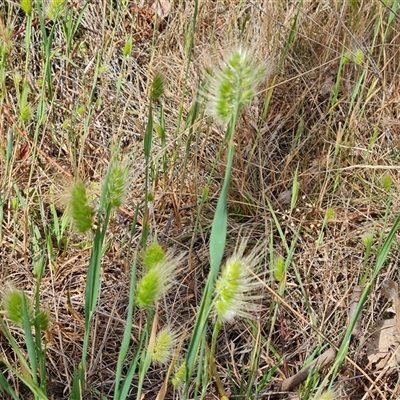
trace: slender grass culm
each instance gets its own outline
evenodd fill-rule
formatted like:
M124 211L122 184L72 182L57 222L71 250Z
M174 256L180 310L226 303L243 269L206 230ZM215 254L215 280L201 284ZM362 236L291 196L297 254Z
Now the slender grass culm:
M80 232L85 232L93 228L95 229L93 241L93 245L88 269L85 293L85 325L82 356L81 362L74 374L74 380L71 397L72 400L80 400L83 395L85 387L86 362L89 346L92 320L100 293L100 282L101 262L103 251L103 246L109 221L113 210L121 205L124 199L129 170L127 164L114 156L110 163L104 182L98 210L96 212L100 222L96 228L92 218L95 213L88 201L84 184L79 180L72 186L69 204L71 217L75 225Z
M255 64L249 51L239 48L231 53L217 70L209 72L207 78L208 84L205 90L204 97L210 113L227 126L225 138L228 148L228 153L224 180L212 224L210 240L210 270L189 345L186 360L186 382L184 392L184 398L188 397L191 379L198 359L198 372L196 380L196 392L201 386L201 378L206 339L206 330L209 316L212 311L212 296L214 285L218 276L225 248L227 233L227 199L235 149L234 140L235 128L242 110L251 100L255 94L257 86L264 80L268 71L265 64Z

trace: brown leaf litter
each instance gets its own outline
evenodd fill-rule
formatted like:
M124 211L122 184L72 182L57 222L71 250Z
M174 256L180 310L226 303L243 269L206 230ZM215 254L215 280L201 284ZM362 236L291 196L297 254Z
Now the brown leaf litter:
M395 314L394 318L379 321L366 346L369 363L370 368L374 365L374 371L380 371L386 369L397 367L400 363L400 299L398 289L398 284L390 279L385 286L383 293L388 301L393 301L393 310Z

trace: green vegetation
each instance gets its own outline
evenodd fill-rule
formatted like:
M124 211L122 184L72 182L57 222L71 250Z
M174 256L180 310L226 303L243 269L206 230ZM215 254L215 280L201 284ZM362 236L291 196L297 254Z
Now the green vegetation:
M396 398L398 391L397 349L372 333L400 304L396 290L399 217L399 184L398 63L398 1L276 2L219 1L215 2L129 1L6 0L0 4L0 398L13 399L230 399L286 398L289 391L299 399ZM392 337L400 337L398 315L393 327L387 328Z

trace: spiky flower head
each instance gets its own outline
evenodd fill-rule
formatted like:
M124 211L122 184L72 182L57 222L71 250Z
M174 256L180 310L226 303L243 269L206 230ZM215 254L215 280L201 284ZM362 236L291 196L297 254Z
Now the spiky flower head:
M124 57L128 57L131 53L132 49L132 36L130 35L125 43L123 50L123 55Z
M30 0L21 0L20 6L21 4L21 8L26 14L30 15L32 11L32 1Z
M143 260L143 265L149 270L156 266L160 263L164 261L166 256L165 252L161 246L157 243L155 242L146 247L142 258Z
M152 353L152 361L157 364L165 365L169 363L172 357L174 349L176 345L178 336L176 332L171 329L169 326L160 330L157 335L155 340L154 349Z
M254 275L257 271L261 260L264 254L265 243L264 242L253 248L250 254L244 256L244 252L248 241L244 240L236 251L226 262L222 269L221 274L217 280L215 286L214 300L213 304L216 315L218 321L222 323L231 321L237 317L241 317L248 318L252 316L251 313L259 311L259 306L256 302L261 298L260 291L262 284Z
M229 55L215 72L209 71L208 76L209 84L205 94L208 104L210 112L223 123L228 123L236 116L237 116L242 108L249 103L255 94L258 86L266 77L268 70L267 63L257 64L249 51L243 48L238 48Z
M119 207L123 204L125 197L128 180L129 173L130 171L126 161L111 160L111 163L109 169L107 182L108 186L107 195L107 202L113 207Z
M58 17L63 15L66 11L67 7L67 1L65 0L49 0L45 9L46 14L49 19L53 21L55 21Z
M186 363L187 362L183 361L175 373L171 380L172 385L176 388L180 386L182 386L185 381L187 367L186 369Z
M329 390L327 391L326 391L320 395L319 394L318 399L316 397L312 400L334 400L339 397L338 396L336 392L333 390Z
M30 104L26 104L25 106L21 108L20 115L20 120L24 122L28 122L31 119L33 111L32 110L32 106L31 108Z
M150 97L154 100L158 99L164 94L165 88L165 81L163 76L160 72L156 72L154 76L152 84Z
M389 191L392 186L393 180L392 181L392 176L389 174L385 174L382 179L382 188L383 186L384 190Z
M373 232L366 232L362 237L362 239L363 243L366 248L371 248L373 244L374 236Z
M136 293L136 303L139 307L144 308L152 307L171 287L174 283L174 279L178 270L177 268L182 256L174 257L171 253L167 253L162 261L152 266L139 282Z
M283 280L285 273L285 261L283 257L281 255L274 260L274 271L273 269L275 279L279 282L280 282Z
M71 190L69 202L69 208L73 222L79 232L83 233L87 231L92 228L93 224L93 210L89 204L86 188L83 182L79 180L77 180L72 187Z
M35 323L35 318L37 318L38 325L42 331L47 330L49 325L49 315L45 310L41 310L35 315L34 308L30 299L26 296L24 292L14 288L8 288L3 295L3 308L8 318L13 322L21 326L23 325L24 317L24 305L26 308L26 312L28 316L29 322L31 326Z

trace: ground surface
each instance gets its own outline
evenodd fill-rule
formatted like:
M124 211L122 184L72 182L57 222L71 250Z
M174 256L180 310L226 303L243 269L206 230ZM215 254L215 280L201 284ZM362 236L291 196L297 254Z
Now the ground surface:
M229 231L227 255L241 237L251 235L251 243L266 239L269 255L261 275L266 285L263 313L257 321L232 323L220 334L216 366L225 390L234 398L246 398L248 376L253 373L261 387L259 398L309 398L318 381L280 392L280 384L303 367L305 360L326 350L323 345L338 345L348 325L350 300L364 273L370 280L377 253L399 211L400 132L399 127L399 45L400 21L396 3L375 0L367 2L341 1L201 1L196 12L194 2L160 2L168 9L158 15L148 3L127 2L120 10L112 0L89 1L69 46L61 22L57 22L47 58L52 60L46 73L46 53L39 19L35 11L30 22L16 3L7 0L0 3L0 41L3 47L0 68L0 138L1 220L0 275L2 287L10 283L32 293L35 281L32 267L43 257L47 269L41 287L41 304L50 310L52 324L47 336L50 392L55 398L68 397L74 368L80 361L84 325L83 308L85 281L91 246L90 235L79 235L70 227L61 236L54 235L54 212L60 219L65 209L63 194L75 175L84 179L96 201L115 144L121 140L121 153L133 161L124 208L117 211L110 225L107 250L102 264L102 291L95 317L88 373L88 385L111 399L119 339L123 333L129 286L129 272L141 229L145 166L143 140L148 114L150 83L157 70L164 74L168 88L161 101L165 111L166 146L155 133L151 158L156 171L150 187L154 197L150 207L150 238L157 236L164 246L186 254L176 290L159 304L159 319L174 323L182 333L191 332L208 269L208 244L209 230L223 178L225 155L219 152L225 129L201 110L195 121L191 121L192 107L204 69L214 64L237 45L247 46L259 62L267 62L273 70L250 107L244 111L237 128L234 172L229 195ZM339 399L398 398L398 374L396 370L384 371L368 364L363 339L388 312L382 288L386 280L398 280L398 235L394 238L393 248L374 284L361 316L361 334L352 340L348 356L359 368L347 360L341 366L335 385ZM145 380L146 399L156 398L167 370L154 366ZM290 246L294 247L283 284L273 279L274 259L287 259ZM68 5L68 18L76 21L85 3L79 0ZM133 336L139 337L145 314L136 313ZM251 365L250 351L257 342L261 350L257 365ZM5 338L1 336L1 357L13 358ZM131 235L133 215L139 204L139 228ZM366 260L366 234L373 236L372 253ZM132 37L131 57L122 56L127 38ZM294 179L299 185L297 201L291 211ZM33 109L30 118L21 117L26 102ZM213 384L207 390L207 398L218 398ZM44 22L49 35L54 23L47 15ZM205 205L199 206L205 186L209 194ZM180 398L179 391L169 390L165 398ZM21 330L15 327L12 332L22 344ZM25 43L29 22L32 33L29 43ZM38 120L39 107L44 107L44 119ZM87 398L97 398L93 391Z

